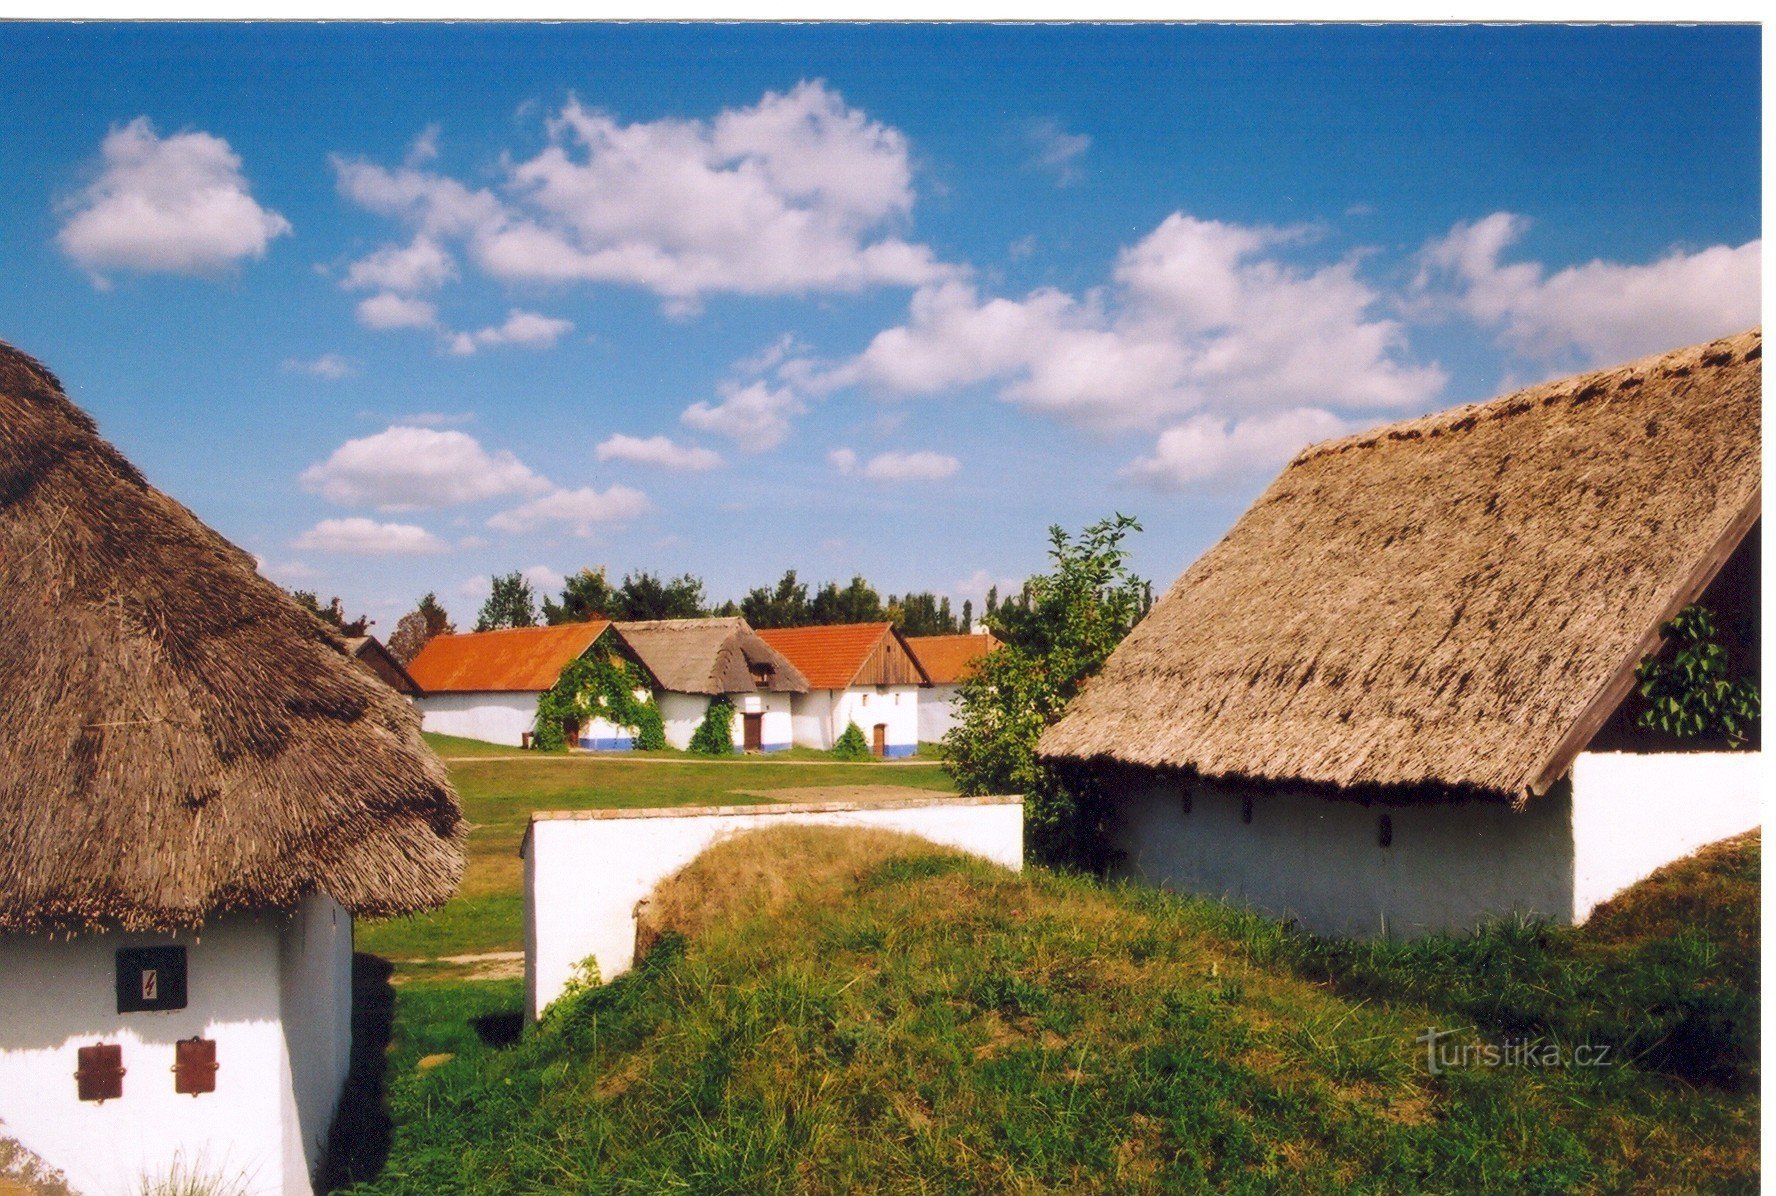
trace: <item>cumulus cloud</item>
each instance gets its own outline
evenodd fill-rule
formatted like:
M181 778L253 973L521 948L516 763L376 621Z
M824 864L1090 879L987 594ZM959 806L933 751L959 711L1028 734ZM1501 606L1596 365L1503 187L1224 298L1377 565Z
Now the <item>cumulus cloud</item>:
M1125 477L1160 491L1176 491L1253 474L1273 472L1306 445L1350 432L1354 425L1323 409L1305 408L1258 416L1236 422L1218 416L1198 415L1160 433L1154 454L1136 460L1122 471Z
M595 450L598 461L619 460L677 471L706 471L721 465L720 454L706 448L680 445L662 435L644 438L615 434L599 444Z
M785 93L768 92L752 107L727 109L708 120L672 118L626 124L572 100L548 122L549 144L531 158L505 161L498 191L468 186L410 160L394 169L359 160L334 159L341 191L358 205L407 223L421 236L456 239L480 269L504 281L617 283L643 287L662 297L670 311L689 312L709 293L788 294L928 283L953 272L924 247L898 234L913 208L912 170L905 135L869 118L821 82L804 82Z
M791 418L806 411L805 405L788 387L774 387L761 380L743 386L728 382L719 389L724 401L713 406L704 402L694 403L681 414L681 422L694 429L732 439L744 452L757 453L777 447L789 436Z
M909 482L942 480L953 475L960 469L960 461L955 457L930 451L889 451L878 454L860 465L859 456L850 448L838 448L828 454L828 461L842 474L859 476L869 481L892 484Z
M383 292L361 301L357 307L357 319L366 327L377 330L385 330L432 327L438 322L435 305L424 300L403 296L390 292Z
M318 571L304 562L295 560L279 562L270 560L260 554L253 554L257 570L262 575L283 584L288 584L311 580L318 576Z
M556 490L532 501L495 515L488 520L488 525L498 530L514 533L524 533L552 524L561 524L581 536L589 536L601 525L628 521L648 512L652 505L643 493L625 486L614 485L603 491L588 487Z
M254 200L239 159L226 140L196 129L161 138L145 115L121 127L113 127L101 143L99 174L66 205L67 216L56 238L61 249L95 276L108 269L191 274L215 273L246 259L263 257L271 240L293 231L288 220Z
M336 381L344 378L355 372L355 367L351 361L336 353L327 353L312 359L286 358L281 367L287 372L303 373L329 381Z
M468 433L398 425L374 435L345 442L325 461L313 465L300 476L304 488L336 504L373 506L382 511L401 511L441 507L518 494L540 494L550 489L550 485L507 451L488 452Z
M1550 362L1574 357L1582 365L1608 364L1740 331L1760 322L1761 240L1737 246L1717 245L1690 252L1674 249L1656 261L1638 265L1595 260L1549 273L1540 262L1502 262L1505 253L1528 231L1527 218L1500 211L1470 223L1460 223L1422 250L1416 292L1428 308L1450 310L1497 331L1501 341L1521 355Z
M299 535L291 544L300 550L359 555L415 555L442 552L448 548L446 542L417 525L379 522L363 516L323 520Z
M454 333L449 340L451 352L458 355L471 355L479 348L508 345L532 349L548 349L575 326L571 321L513 308L503 324L487 327L475 332Z
M434 289L457 276L453 258L431 237L421 234L406 246L386 246L351 264L341 285L348 289L370 289L409 293Z
M1067 186L1083 177L1077 161L1089 148L1092 141L1088 135L1068 133L1059 122L1050 118L1037 121L1028 128L1027 137L1033 149L1033 155L1029 162L1031 167L1053 175L1058 186Z

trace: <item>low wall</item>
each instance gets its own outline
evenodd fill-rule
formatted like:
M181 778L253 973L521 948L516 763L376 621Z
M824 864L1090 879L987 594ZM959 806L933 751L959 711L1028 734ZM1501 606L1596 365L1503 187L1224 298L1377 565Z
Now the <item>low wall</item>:
M525 872L525 947L527 1016L534 1018L561 994L579 962L592 957L605 981L626 971L633 965L636 930L635 906L664 879L683 868L720 838L776 825L805 824L869 827L910 833L1018 869L1024 852L1022 799L1014 796L627 810L605 810L534 814L521 850Z

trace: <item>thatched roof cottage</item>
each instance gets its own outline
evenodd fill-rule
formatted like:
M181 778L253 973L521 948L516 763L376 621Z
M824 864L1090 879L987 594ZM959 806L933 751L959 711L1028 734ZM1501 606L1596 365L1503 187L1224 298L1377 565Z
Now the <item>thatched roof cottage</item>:
M1218 543L1189 568L1040 742L1043 756L1100 778L1114 797L1113 839L1128 873L1192 891L1231 895L1324 932L1408 932L1466 926L1487 915L1519 910L1570 922L1662 863L1757 824L1757 754L1706 750L1635 726L1635 665L1661 646L1661 624L1698 598L1729 628L1738 665L1757 676L1760 532L1761 331L1752 332L1313 447L1300 454Z
M0 1010L0 1120L8 1134L86 1191L132 1191L182 1160L245 1176L251 1192L306 1192L339 1096L349 1054L352 920L429 910L453 894L461 868L458 804L440 763L422 745L413 708L352 660L339 640L256 571L253 560L142 479L36 361L0 344Z
M734 747L751 752L774 752L791 747L791 705L794 695L807 693L808 683L795 666L738 616L621 622L614 625L618 636L654 679L654 700L661 713L668 744L685 750L714 698L727 698L738 715L733 725Z
M930 678L899 632L888 622L768 629L758 634L791 661L807 679L809 690L794 701L793 731L795 744L829 750L850 724L858 725L875 756L887 757L911 756L917 752L920 691L931 686Z

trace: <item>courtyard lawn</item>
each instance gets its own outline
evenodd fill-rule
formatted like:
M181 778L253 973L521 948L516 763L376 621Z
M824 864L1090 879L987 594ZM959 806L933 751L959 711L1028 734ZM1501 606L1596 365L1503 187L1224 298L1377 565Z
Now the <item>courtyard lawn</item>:
M465 846L468 864L457 896L440 911L359 926L358 948L398 963L403 976L425 970L411 966L421 961L522 949L522 862L517 853L531 814L536 811L753 804L794 796L775 791L880 784L954 793L954 784L937 762L838 762L826 753L801 748L764 757L707 758L678 752L589 754L528 753L466 739L427 734L427 741L447 762L470 828Z

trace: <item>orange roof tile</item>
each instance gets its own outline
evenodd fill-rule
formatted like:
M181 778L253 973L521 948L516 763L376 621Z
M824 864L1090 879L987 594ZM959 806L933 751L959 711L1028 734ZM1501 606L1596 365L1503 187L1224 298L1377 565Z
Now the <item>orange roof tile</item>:
M439 636L429 641L407 667L408 672L425 692L470 692L545 691L554 685L566 665L584 653L611 624L606 619L580 623Z
M998 646L1000 642L991 634L955 634L906 638L906 643L925 670L933 684L951 684L961 681L971 669L976 661Z
M849 687L882 639L891 632L892 624L885 622L757 630L757 634L771 647L789 660L806 679L811 689L843 689Z

